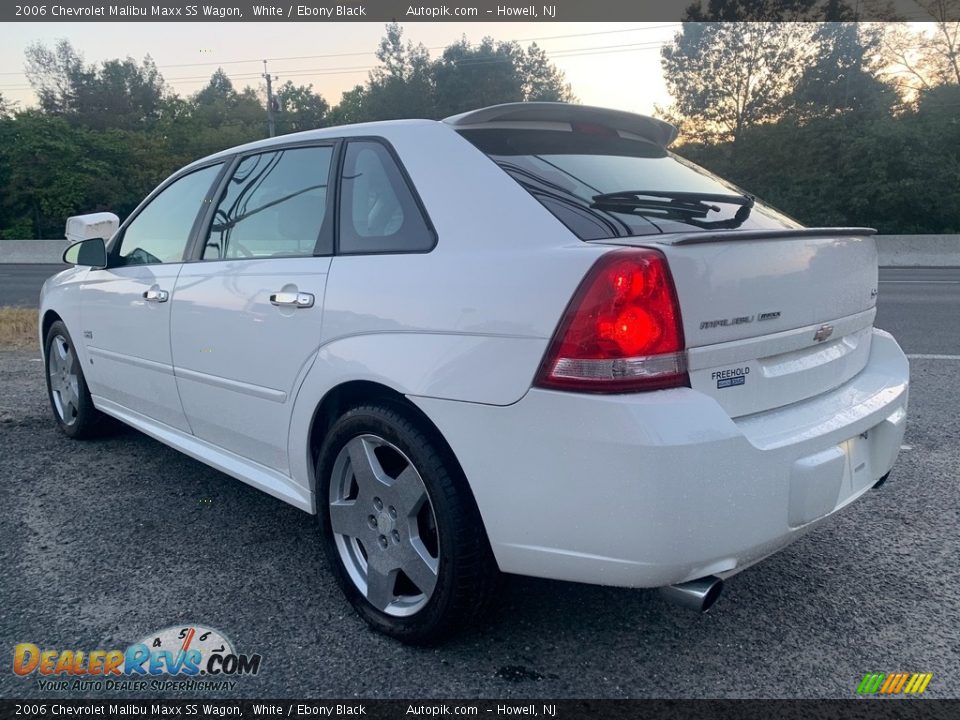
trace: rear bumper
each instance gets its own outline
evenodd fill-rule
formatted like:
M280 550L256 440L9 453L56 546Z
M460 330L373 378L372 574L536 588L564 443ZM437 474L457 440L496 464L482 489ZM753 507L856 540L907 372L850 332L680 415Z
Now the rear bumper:
M710 574L730 575L783 547L823 519L858 498L892 468L904 435L910 371L906 357L890 334L875 330L868 365L856 376L835 390L790 406L732 420L712 398L687 388L632 395L588 395L531 389L517 404L501 407L417 397L410 398L437 424L460 460L478 504L498 563L504 572L607 585L652 587L680 582Z

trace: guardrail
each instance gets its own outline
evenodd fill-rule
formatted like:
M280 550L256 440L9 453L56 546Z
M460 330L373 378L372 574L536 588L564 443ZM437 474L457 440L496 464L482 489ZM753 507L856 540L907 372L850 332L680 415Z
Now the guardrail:
M960 267L960 235L877 235L876 239L878 248L880 267ZM0 263L50 263L59 264L67 240L0 240Z
M0 240L0 263L7 264L19 263L24 264L60 264L62 260L62 255L67 245L66 239L58 240Z
M876 235L880 267L960 267L960 235Z

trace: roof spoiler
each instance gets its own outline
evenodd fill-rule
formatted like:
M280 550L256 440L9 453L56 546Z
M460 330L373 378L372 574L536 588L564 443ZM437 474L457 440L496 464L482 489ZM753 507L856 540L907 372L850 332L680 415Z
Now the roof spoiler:
M520 122L577 123L602 125L618 131L624 131L641 137L665 148L677 137L678 131L676 127L662 120L642 115L611 109L556 102L519 102L497 105L471 111L446 118L442 121L458 129L470 128L475 129L487 124Z

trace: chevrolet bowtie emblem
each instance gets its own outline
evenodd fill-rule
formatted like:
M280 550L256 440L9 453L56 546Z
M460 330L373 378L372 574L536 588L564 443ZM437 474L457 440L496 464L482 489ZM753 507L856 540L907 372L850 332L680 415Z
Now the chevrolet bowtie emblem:
M814 340L818 342L822 342L831 336L833 332L833 325L825 324L820 327L816 332L814 336Z

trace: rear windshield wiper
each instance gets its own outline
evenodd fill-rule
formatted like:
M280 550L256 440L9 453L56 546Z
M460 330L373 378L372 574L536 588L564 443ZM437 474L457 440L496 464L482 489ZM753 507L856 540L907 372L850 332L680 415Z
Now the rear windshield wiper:
M737 228L748 218L756 200L751 196L746 195L640 190L606 193L593 196L592 208L609 211L642 215L652 215L669 219L673 219L702 228ZM722 220L706 220L710 212L720 212L721 208L714 203L731 204L739 206L733 218Z

